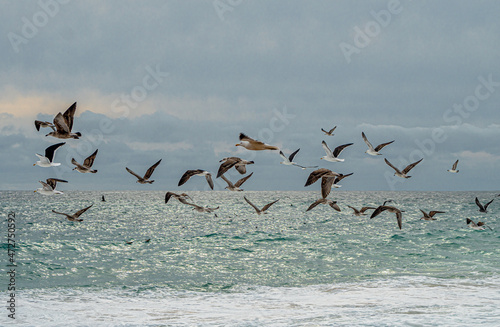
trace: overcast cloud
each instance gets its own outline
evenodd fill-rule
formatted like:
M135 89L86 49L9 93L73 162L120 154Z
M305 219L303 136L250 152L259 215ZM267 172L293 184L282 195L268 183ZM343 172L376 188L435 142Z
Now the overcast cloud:
M235 146L240 132L278 146L287 154L301 148L294 161L306 165L317 165L342 173L355 173L342 182L344 190L499 190L498 167L500 163L500 67L498 63L500 28L498 21L500 3L493 1L243 1L214 0L198 1L1 1L0 21L2 57L0 64L0 148L2 153L0 190L32 190L39 187L38 181L51 177L67 179L69 183L58 186L62 190L125 189L176 190L178 180L185 170L201 168L217 173L220 158L235 155L257 162L248 170L256 173L244 185L247 190L319 190L319 185L303 187L309 172L279 164L281 158L274 152L251 152ZM57 152L56 159L63 166L52 169L31 166L46 147L61 140L44 136L50 129L35 131L34 119L50 120L76 101L78 105L73 130L83 132L81 140L70 140ZM97 174L82 174L72 171L71 157L81 161L96 149L100 149L94 164ZM125 170L126 166L140 174L159 159L164 159L153 175L154 185L139 185ZM344 163L323 162L322 139L332 147L353 142L342 154ZM391 178L393 171L383 161L384 156L399 168L422 157L424 161L413 170L409 180ZM360 136L363 130L374 145L394 140L377 158L365 155L366 146ZM182 190L205 189L206 181L196 178L181 186ZM446 173L456 159L460 159L459 174ZM324 135L320 130L336 126L334 137ZM217 182L217 190L226 185Z

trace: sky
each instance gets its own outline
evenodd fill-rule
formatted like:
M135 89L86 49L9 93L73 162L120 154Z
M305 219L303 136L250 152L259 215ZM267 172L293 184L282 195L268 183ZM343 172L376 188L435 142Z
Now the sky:
M207 190L204 177L194 177L181 187L176 184L187 169L204 169L216 174L222 158L232 156L255 161L247 170L255 174L241 187L246 190L320 190L319 183L303 187L310 171L280 164L281 159L276 151L249 151L237 146L239 132L278 147L287 155L300 148L294 160L301 165L316 165L342 174L355 173L342 181L342 190L450 191L499 190L500 140L500 26L498 20L500 3L496 1L273 1L221 0L177 1L73 1L65 0L1 1L0 21L2 58L0 62L0 131L1 171L0 190L35 190L45 178L62 178L69 182L57 184L59 190ZM78 140L63 140L45 136L51 129L35 130L34 119L52 121L57 112L63 112L75 101L77 106L73 129L84 135ZM60 167L44 168L32 165L49 145L66 141L55 155ZM344 143L355 143L341 152L345 162L332 163L319 159L325 154L321 144L324 139L332 149ZM72 170L71 157L81 162L96 149L100 150L92 167L99 171L95 174L82 174ZM160 158L162 162L151 177L156 181L150 185L137 184L125 166L141 175ZM425 159L410 172L411 179L396 178L384 158L401 168L414 161ZM373 145L395 140L376 157L368 156L360 132L365 133ZM458 158L460 173L453 174L446 172ZM232 169L226 176L234 182L242 177ZM335 136L323 135L321 128L329 130L336 125ZM223 190L226 184L218 178L215 190Z

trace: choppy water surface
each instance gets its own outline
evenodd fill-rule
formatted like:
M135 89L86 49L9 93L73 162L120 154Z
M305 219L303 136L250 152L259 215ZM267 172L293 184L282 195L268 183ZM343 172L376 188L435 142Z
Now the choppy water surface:
M495 192L333 192L343 212L321 205L308 212L304 210L317 199L318 192L243 192L258 207L279 198L266 215L258 216L238 192L191 192L195 203L219 208L215 214L199 213L174 200L164 204L164 192L67 192L63 195L47 197L31 192L1 192L2 215L12 210L17 216L18 272L18 324L27 326L108 325L144 326L179 325L297 326L302 325L366 325L379 326L410 325L427 326L484 324L494 326L500 321L500 241L498 216L500 201L492 203L488 214L479 213L473 200L477 196L484 201L495 197ZM395 199L395 206L403 210L403 230L398 229L394 214L386 212L375 218L353 216L348 204L355 207L380 205L385 199ZM93 203L93 207L82 215L84 222L71 222L50 210L72 213ZM492 230L477 231L466 227L465 219L486 221ZM446 211L435 216L437 221L422 221L419 209ZM10 322L3 313L0 323ZM99 201L103 193L107 202Z

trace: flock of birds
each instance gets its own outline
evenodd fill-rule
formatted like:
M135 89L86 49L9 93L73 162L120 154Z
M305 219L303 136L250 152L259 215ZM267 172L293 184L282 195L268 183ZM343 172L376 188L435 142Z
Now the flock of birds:
M308 207L307 212L321 204L326 204L337 211L341 211L336 201L327 198L333 187L337 188L341 186L339 182L353 173L342 175L324 167L311 171L304 186L309 186L321 179L321 197ZM63 113L59 112L51 122L35 120L35 126L38 132L41 128L51 128L52 132L45 135L61 139L79 139L82 135L78 132L72 132L73 122L76 109L76 102ZM238 157L228 157L222 159L216 177L224 180L228 184L225 188L231 191L244 191L240 187L253 175L253 172L233 183L223 175L233 167L242 175L246 174L246 166L255 163ZM300 165L293 161L298 149L287 157L277 146L266 144L241 133L239 137L240 143L235 144L251 151L278 151L284 165L296 166L302 169L311 169L318 168L318 166L306 166ZM364 207L360 209L350 206L355 216L363 216L367 210L374 210L369 218L373 218L385 211L395 214L399 229L402 229L402 215L403 211L386 203L394 201L389 200L377 207ZM165 196L165 204L173 198L199 212L212 213L220 207L213 208L200 206L192 202L192 198L185 193L177 194L173 192L167 192ZM61 165L54 162L55 152L66 143L62 142L50 146L45 149L44 155L36 154L40 160L33 164L42 167L53 167ZM332 151L324 140L322 146L326 154L320 158L330 162L342 162L346 159L339 158L343 150L354 143L339 145ZM76 167L72 169L82 173L98 173L92 166L98 153L97 149L80 164L73 157L71 163ZM43 186L34 191L44 195L63 194L56 189L57 183L68 183L64 179L50 178L45 181L39 181ZM209 186L213 191L214 185L211 173L202 169L186 170L179 181L178 186L185 184L192 176L204 176ZM155 170L161 162L161 158L148 169L143 177L125 166L125 170L137 178L137 183L144 184L151 184L155 181L150 179ZM395 171L395 176L407 179L411 177L407 174L424 159L423 158L410 164L401 170L384 158L385 163ZM368 148L365 153L372 156L379 156L382 149L394 142L394 140L374 146L369 141L364 132L362 132L362 137ZM266 214L268 209L280 199L275 200L259 208L244 195L244 200L259 214ZM91 205L70 215L52 210L56 214L64 215L69 221L83 221L79 217L93 205ZM475 222L467 218L466 223L471 227L477 229L491 228L483 222ZM423 215L421 220L435 220L434 215L445 212L435 210L428 213L420 209ZM475 202L479 208L480 212L487 213L487 208L494 200L482 205L476 196ZM456 160L448 172L453 173L460 172L457 168L459 160ZM336 126L329 130L321 129L327 136L333 136ZM106 201L103 195L102 201Z

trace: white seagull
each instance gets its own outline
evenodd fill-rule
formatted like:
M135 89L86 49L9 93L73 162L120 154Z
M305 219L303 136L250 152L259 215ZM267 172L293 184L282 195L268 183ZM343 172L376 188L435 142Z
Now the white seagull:
M485 226L492 230L492 228L487 225L483 222L478 221L477 225L474 221L470 220L472 219L467 218L466 221L467 225L471 228L479 230L485 230Z
M453 165L451 169L447 170L448 172L453 173L457 173L460 171L457 168L457 167L459 160L456 160L456 161Z
M133 175L139 180L135 181L141 184L151 184L155 181L153 180L149 180L155 169L160 163L162 159L161 159L149 168L143 177L140 176L131 170L127 167L126 168L126 169L129 173Z
M243 189L240 189L240 186L253 175L253 171L252 173L240 179L234 184L223 175L221 175L221 178L229 185L225 187L225 188L231 191L243 191Z
M184 193L178 194L171 192L167 192L165 196L165 203L168 203L169 199L173 197L174 198L178 200L180 202L184 204L188 204L188 202L186 200L188 197L191 201L192 199L188 194Z
M300 165L294 162L293 163L293 159L297 153L300 149L300 148L294 152L287 158L281 150L280 151L280 157L284 160L279 164L287 165L291 165L299 167L302 169L312 168L316 168L319 166L310 166L308 167Z
M362 133L362 137L369 149L366 151L364 152L366 153L373 156L381 155L379 152L381 149L390 144L394 142L394 140L389 142L380 144L376 147L374 148L373 146L368 140L363 131Z
M49 133L45 136L52 136L57 138L66 139L71 138L78 139L82 136L80 132L75 133L71 132L73 126L73 122L76 109L76 102L68 108L63 114L60 112L56 115L53 121L55 126L56 130Z
M244 134L245 133L240 133L239 137L240 141L241 142L235 145L237 146L241 146L249 150L259 151L264 150L279 150L279 148L275 146L269 145L251 138Z
M85 173L97 173L97 170L95 170L91 168L93 164L98 151L96 148L95 152L88 157L84 160L83 164L79 164L73 157L71 162L76 166L73 170L77 170L78 172Z
M267 204L261 209L260 209L257 207L244 196L245 201L254 208L257 214L259 215L263 214L267 214L266 210L268 210L272 205L278 201L280 200L278 199L272 202Z
M67 183L67 181L65 180L53 178L50 178L45 181L47 182L39 181L42 185L43 187L36 190L33 192L37 192L41 194L46 195L63 194L63 192L56 190L55 190L57 183L58 182L62 182Z
M200 169L195 169L197 170L187 170L182 176L178 184L178 186L180 186L187 182L192 176L205 176L206 179L208 184L212 190L214 189L214 185L212 180L211 175L208 171Z
M336 147L333 152L330 149L324 140L322 142L322 146L326 153L326 155L320 158L327 161L334 162L342 162L346 159L342 159L338 158L338 157L343 150L347 147L352 145L353 143L346 144L342 145Z
M33 166L37 165L41 167L50 167L59 166L62 164L60 163L54 163L53 161L55 154L56 150L60 147L66 143L64 142L56 144L50 146L45 149L45 156L39 154L35 154L40 160L36 162Z
M401 171L394 166L385 158L384 159L385 161L387 165L388 165L395 170L395 174L393 175L403 178L408 178L412 177L407 175L411 169L412 169L419 163L423 160L423 158L409 165Z

